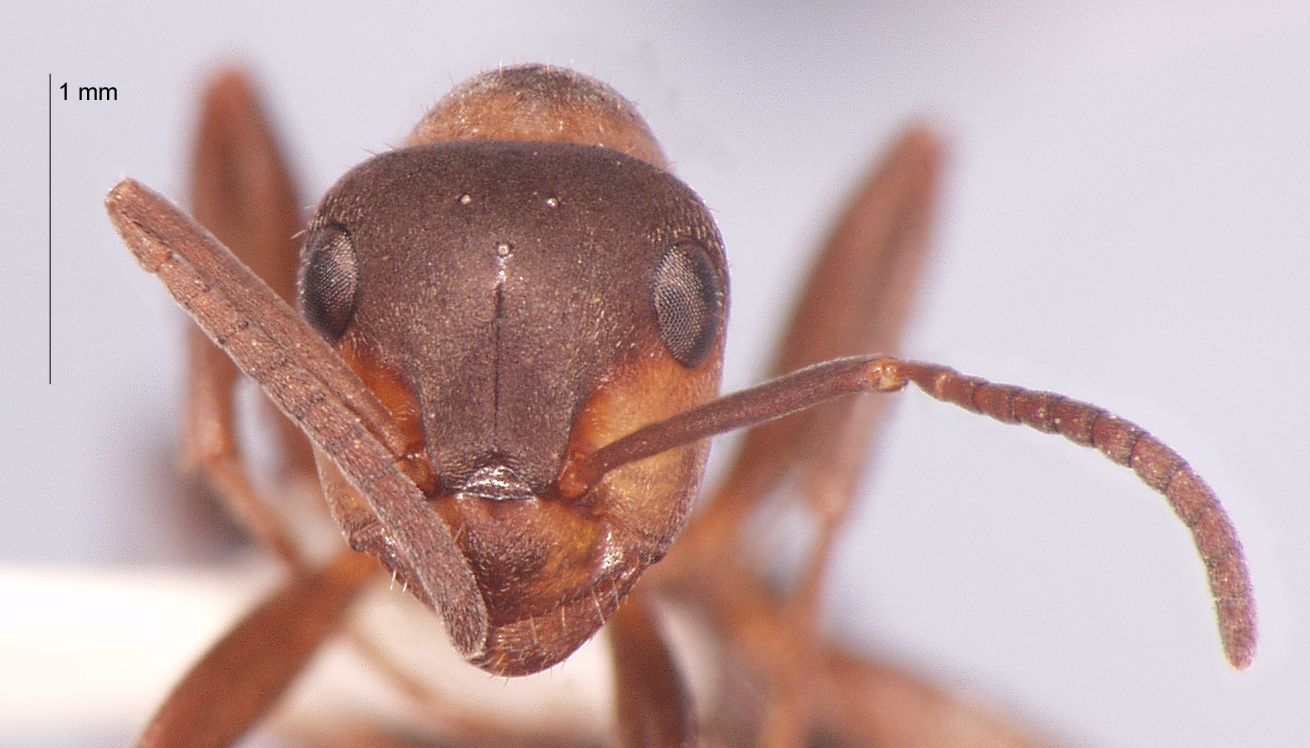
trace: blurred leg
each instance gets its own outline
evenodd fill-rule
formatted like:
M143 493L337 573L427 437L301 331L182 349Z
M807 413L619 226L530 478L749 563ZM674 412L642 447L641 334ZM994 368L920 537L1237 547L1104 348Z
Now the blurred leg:
M896 354L922 265L940 161L939 146L930 134L914 128L902 137L880 168L861 186L825 245L799 300L770 374L779 375L818 362L844 356L874 353L892 355ZM720 546L790 469L800 471L802 484L816 484L808 493L820 515L841 517L886 404L882 398L847 398L751 430L720 488L685 533L683 543Z
M202 119L195 146L192 200L194 217L263 279L284 300L293 301L297 260L295 235L302 225L295 191L268 124L246 79L239 73L230 70L218 76L205 93ZM189 373L188 380L189 407L184 422L184 462L199 473L224 502L233 516L254 540L295 565L300 559L294 543L266 499L255 489L242 462L236 435L234 389L239 379L237 367L198 328L188 330ZM313 464L307 441L293 423L277 417L286 467L295 474L312 476Z
M614 667L615 687L620 734L625 748L659 748L697 744L693 707L684 683L662 636L640 591L635 591L612 616L608 623Z

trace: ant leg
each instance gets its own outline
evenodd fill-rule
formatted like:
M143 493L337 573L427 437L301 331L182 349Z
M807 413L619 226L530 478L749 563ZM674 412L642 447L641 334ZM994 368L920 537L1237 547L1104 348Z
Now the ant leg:
M953 696L917 677L889 664L866 659L837 649L830 649L820 655L820 676L814 685L816 709L815 735L823 744L842 745L989 746L996 748L1030 748L1048 743L1040 736L1005 723L976 706Z
M346 550L319 571L300 573L249 613L190 670L154 715L138 742L139 748L231 744L270 709L326 637L334 631L352 601L378 567L371 558Z
M830 359L875 351L890 354L897 351L924 255L940 161L939 147L932 134L913 128L903 135L879 169L860 187L826 243L799 300L771 371L775 376ZM725 547L724 539L736 534L742 521L792 467L803 466L809 475L844 475L853 484L886 405L881 398L858 398L816 407L809 412L751 429L721 485L680 541L688 546ZM841 515L841 506L821 508L821 514ZM847 496L850 492L836 489L824 496Z
M915 128L904 134L884 163L859 190L824 247L801 296L773 366L776 375L823 361L873 351L892 353L898 349L926 246L940 158L935 138ZM750 430L724 482L681 540L695 556L732 553L741 524L789 471L795 471L818 521L818 537L811 555L804 563L793 600L786 604L796 647L783 649L788 666L774 666L776 703L769 706L765 742L784 744L800 739L808 721L809 677L816 604L833 537L844 521L868 448L887 405L882 398L845 398Z
M312 746L316 748L417 748L493 746L500 748L603 748L606 744L594 739L580 737L507 731L491 726L457 732L439 729L440 740L428 734L420 734L401 728L354 722L338 722L297 725L280 731L278 735L285 735L293 746Z
M199 132L195 143L191 199L196 219L229 247L284 300L293 300L297 262L294 236L302 225L295 190L268 123L246 78L235 70L222 73L206 90ZM234 390L239 379L236 365L198 329L188 330L188 408L184 422L184 464L203 478L250 537L295 567L303 562L296 542L268 499L254 487L242 461L235 431ZM306 439L289 419L277 418L285 466L290 474L313 479L312 457Z
M688 692L666 643L641 593L637 591L630 595L608 621L614 668L617 715L622 744L627 748L634 748L693 745L697 738L694 709Z
M828 645L806 646L793 627L785 599L748 560L731 558L696 576L658 577L662 591L680 600L694 601L719 634L726 650L721 659L729 664L725 679L731 681L737 667L752 685L720 702L718 711L706 718L706 727L728 730L727 744L784 745L912 745L935 746L976 745L1017 748L1044 744L1035 735L890 665L861 658ZM789 674L799 658L811 658L803 686L810 692L808 701L785 697Z
M286 721L278 725L278 734L297 739L294 745L347 747L360 746L407 746L432 748L436 736L440 736L440 745L461 746L501 746L505 748L598 748L604 744L599 736L580 732L578 725L537 723L530 726L504 723L494 717L470 713L453 696L454 685L440 679L427 679L406 668L401 652L386 645L390 632L362 629L355 620L344 633L350 642L368 661L369 668L388 679L412 706L414 724L396 725L368 720L352 723L324 722L320 719Z

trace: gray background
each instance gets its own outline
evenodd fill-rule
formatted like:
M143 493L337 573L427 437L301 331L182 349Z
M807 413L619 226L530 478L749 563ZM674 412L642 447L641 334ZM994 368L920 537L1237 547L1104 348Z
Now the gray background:
M992 424L910 393L898 407L855 520L841 547L826 620L841 637L914 666L1073 742L1097 745L1295 745L1310 739L1302 709L1309 701L1310 519L1303 468L1310 397L1306 392L1310 211L1310 7L1303 3L1014 3L1001 8L942 3L835 4L823 11L769 3L687 3L636 12L563 1L539 6L387 3L365 15L357 5L232 3L213 10L142 4L129 11L77 6L6 7L0 52L3 92L5 272L0 274L4 393L0 398L0 567L13 577L43 569L140 568L195 563L197 554L165 529L179 517L170 465L177 401L182 316L115 240L99 202L124 173L181 196L197 84L221 61L240 61L256 72L309 196L355 163L395 143L450 84L498 63L544 61L574 66L609 82L639 104L683 177L716 212L734 267L727 387L756 381L808 251L856 177L904 121L931 121L951 147L937 249L906 352L994 379L1065 392L1135 418L1189 457L1222 496L1243 535L1256 581L1265 638L1254 668L1235 675L1219 654L1200 564L1172 513L1127 472L1058 440ZM46 385L46 73L55 84L118 86L118 102L54 104L53 385ZM59 744L99 728L80 724L75 704L65 725L43 735L0 735L0 742Z

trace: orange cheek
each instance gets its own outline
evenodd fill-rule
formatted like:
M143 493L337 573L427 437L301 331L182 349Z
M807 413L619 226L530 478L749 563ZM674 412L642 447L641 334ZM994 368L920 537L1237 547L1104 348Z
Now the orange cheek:
M348 333L336 344L337 351L393 416L406 436L405 454L401 462L402 471L426 494L434 490L436 482L427 463L424 438L418 401L405 384L401 374L382 365L373 347L354 333Z
M713 399L718 392L721 369L721 350L715 352L700 366L690 370L675 361L657 344L623 364L614 377L587 402L577 418L569 443L569 454L588 454L646 425L662 420ZM701 476L709 441L672 449L621 467L607 474L583 501L595 501L600 511L618 524L647 536L669 541L684 522Z

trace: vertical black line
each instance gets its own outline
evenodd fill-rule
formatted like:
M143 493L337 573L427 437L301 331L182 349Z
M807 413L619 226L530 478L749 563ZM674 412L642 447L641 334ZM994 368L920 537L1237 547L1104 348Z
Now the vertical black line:
M48 141L47 145L48 181L47 201L48 205L48 243L47 262L48 266L47 311L47 342L48 384L53 384L53 372L52 368L53 354L53 331L52 327L53 293L53 217L53 199L52 192L53 178L52 155L52 133L53 129L52 118L52 104L53 96L52 73L48 73Z

